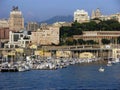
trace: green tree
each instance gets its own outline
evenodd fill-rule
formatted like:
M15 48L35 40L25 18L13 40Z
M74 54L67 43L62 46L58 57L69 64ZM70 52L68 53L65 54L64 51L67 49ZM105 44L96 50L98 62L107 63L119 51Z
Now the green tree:
M78 39L78 42L80 45L85 44L87 43L82 39Z
M110 40L106 39L102 39L101 43L102 41L102 44L110 44Z

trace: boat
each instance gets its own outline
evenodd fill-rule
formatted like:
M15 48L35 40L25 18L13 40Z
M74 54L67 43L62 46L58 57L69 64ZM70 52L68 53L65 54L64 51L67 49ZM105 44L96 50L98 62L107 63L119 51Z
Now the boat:
M108 61L107 66L112 66L112 62L110 61Z
M104 72L104 68L102 67L100 67L99 70L99 72Z

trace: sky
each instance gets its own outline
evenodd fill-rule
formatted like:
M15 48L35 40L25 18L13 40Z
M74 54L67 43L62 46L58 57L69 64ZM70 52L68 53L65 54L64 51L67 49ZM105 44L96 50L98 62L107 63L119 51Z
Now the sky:
M69 15L73 15L74 11L76 11L78 9L83 9L89 13L90 16L92 11L92 10L96 10L98 8L100 9L103 15L108 15L116 13L120 13L120 0L0 0L0 19L5 18L9 18L9 14L12 9L13 6L18 6L21 11L22 11L25 21L39 21L46 20L52 17L60 15L64 16Z

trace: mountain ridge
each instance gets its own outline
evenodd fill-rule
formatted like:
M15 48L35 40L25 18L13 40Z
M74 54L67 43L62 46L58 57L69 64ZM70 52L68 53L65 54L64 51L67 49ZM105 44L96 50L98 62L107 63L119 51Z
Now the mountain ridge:
M46 20L40 22L38 23L43 23L52 24L56 22L72 22L73 20L73 16L72 15L69 15L65 16L55 16Z

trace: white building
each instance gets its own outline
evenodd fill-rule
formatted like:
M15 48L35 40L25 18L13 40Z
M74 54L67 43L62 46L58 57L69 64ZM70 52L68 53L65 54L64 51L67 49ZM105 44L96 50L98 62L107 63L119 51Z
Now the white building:
M72 23L68 22L56 22L51 25L53 26L59 27L66 26L71 26Z
M109 16L111 19L115 19L116 20L120 23L120 13L115 13L117 14L113 14Z
M90 19L88 15L88 14L89 13L84 10L79 10L79 9L75 11L74 14L74 21L76 21L80 23L89 22Z
M33 44L40 45L50 45L54 44L58 45L59 43L59 27L47 26L45 27L39 28L38 31L34 32L32 32L31 37L31 41Z
M24 47L25 48L31 41L30 40L30 36L32 35L29 35L24 32L14 32L10 31L9 34L9 42L5 44L5 47L8 48L13 48Z

